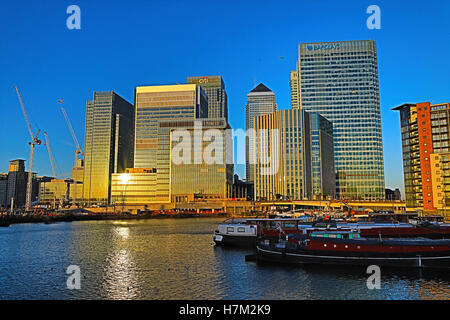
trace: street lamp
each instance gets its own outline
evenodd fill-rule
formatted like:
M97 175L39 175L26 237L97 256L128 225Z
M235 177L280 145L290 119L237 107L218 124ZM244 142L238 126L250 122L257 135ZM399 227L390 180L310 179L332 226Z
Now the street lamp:
M124 201L125 203L124 193L130 177L129 174L125 173L124 173L120 175L120 179L122 183L125 186L122 189L122 214L124 210Z

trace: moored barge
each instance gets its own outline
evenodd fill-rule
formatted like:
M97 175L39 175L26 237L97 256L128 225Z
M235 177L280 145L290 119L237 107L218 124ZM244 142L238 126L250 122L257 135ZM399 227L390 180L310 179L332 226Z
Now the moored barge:
M257 256L258 260L281 263L302 264L333 264L356 265L371 265L397 267L440 268L450 268L450 239L431 239L421 238L373 239L361 237L359 233L354 231L319 231L306 236L293 235L287 236L288 240L281 240L274 242L267 240L257 243Z
M388 237L396 238L419 237L423 237L434 239L450 238L450 224L442 222L419 221L414 223L409 223L396 221L370 222L353 222L330 220L318 220L312 221L300 218L263 218L235 219L229 219L220 224L214 235L214 242L219 245L225 245L249 247L255 247L258 239L277 239L280 234L280 228L286 234L295 234L306 235L316 231L325 230L337 231L356 230L360 233L361 237L369 238Z

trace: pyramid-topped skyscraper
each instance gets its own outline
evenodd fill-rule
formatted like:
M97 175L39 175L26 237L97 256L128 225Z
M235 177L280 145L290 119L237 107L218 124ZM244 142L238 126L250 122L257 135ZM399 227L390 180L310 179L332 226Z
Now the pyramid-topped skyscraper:
M246 130L254 129L254 120L256 116L264 115L272 113L277 111L277 106L275 102L275 96L274 92L264 85L265 84L260 83L252 90L247 94L246 115ZM254 165L255 153L254 144L247 136L246 141L246 178L247 182L254 182Z

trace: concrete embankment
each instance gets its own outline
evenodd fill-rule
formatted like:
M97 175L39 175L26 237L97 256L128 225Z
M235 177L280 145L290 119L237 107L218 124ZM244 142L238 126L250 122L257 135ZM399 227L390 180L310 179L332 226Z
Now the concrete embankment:
M78 214L68 213L69 214L46 215L10 215L0 216L0 226L5 227L12 224L25 223L47 223L66 222L79 221L102 220L128 220L151 219L178 218L187 218L210 217L228 217L227 213L206 214L190 213L176 213L172 214L156 213L149 213L136 215L127 213L119 214L115 213L91 214L82 215Z

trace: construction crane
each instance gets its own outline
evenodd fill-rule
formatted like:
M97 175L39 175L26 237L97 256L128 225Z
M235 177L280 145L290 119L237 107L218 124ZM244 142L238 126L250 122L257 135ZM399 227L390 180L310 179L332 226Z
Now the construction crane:
M61 111L64 117L68 127L71 133L73 139L76 146L75 157L75 166L78 159L78 155L81 154L83 157L84 153L83 154L82 149L77 139L74 131L67 114L64 108L62 107L61 106ZM62 100L63 99L59 100L59 103L62 104Z
M26 211L30 211L31 207L32 183L32 179L34 151L35 146L41 144L41 140L37 139L40 132L39 128L35 136L32 130L26 110L21 96L17 86L14 86L17 94L22 111L24 115L25 119L31 138L31 142L29 142L30 148L30 153L29 168L27 185L26 196Z
M81 154L81 156L84 156L84 154L76 136L70 121L64 107L61 107L61 111L65 119L67 125L72 136L74 142L76 146L75 155L75 159L74 166L77 166L77 163L79 154ZM73 178L75 177L72 177L74 186L73 191L73 205L76 206L76 201L77 187L78 181ZM60 99L57 103L62 104L63 100L64 99Z
M44 145L48 146L47 147L48 152L51 164L53 176L56 178L57 177L55 165L53 155L50 144L49 138L47 132L43 132L43 133L45 137L45 141L46 141Z
M52 150L50 145L50 141L47 132L43 132L43 133L45 137L45 141L44 145L46 145L48 152L54 178L56 179L57 177L55 163ZM63 205L63 201L67 201L67 199L69 192L69 184L67 184L67 187L65 192L66 194L64 197L64 199L60 198L59 201L60 205ZM57 185L56 187L56 191L58 194L60 190L59 189ZM56 197L54 200L54 206L56 209Z

